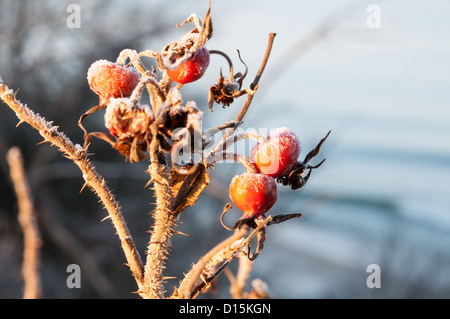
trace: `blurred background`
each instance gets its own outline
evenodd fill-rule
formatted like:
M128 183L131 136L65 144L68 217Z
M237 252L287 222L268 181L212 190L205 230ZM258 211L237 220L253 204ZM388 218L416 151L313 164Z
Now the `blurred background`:
M270 32L277 33L272 54L242 128L267 129L288 126L301 138L303 151L301 158L331 129L331 134L312 164L326 158L320 169L314 170L307 186L295 191L281 187L272 214L303 212L302 218L269 227L263 252L256 261L250 279L259 278L266 282L275 298L450 298L450 136L450 50L449 1L329 1L212 0L214 34L207 47L228 52L238 72L244 70L237 57L237 49L250 70L244 86L248 88L261 62ZM85 80L89 65L99 59L115 60L122 48L159 50L191 28L178 29L175 25L194 12L203 18L208 1L101 1L3 0L0 15L0 75L9 87L18 91L16 97L59 127L73 142L82 144L82 132L77 125L78 117L98 101ZM117 237L109 221L100 222L107 215L89 189L80 192L83 182L79 169L48 144L37 145L43 138L25 123L16 128L17 116L3 103L0 107L0 298L21 298L23 285L21 273L23 238L17 219L17 205L5 157L9 147L18 146L23 153L42 238L41 260L42 294L43 298L138 298L136 285L128 269ZM228 200L228 186L233 175L243 172L238 164L221 163L211 173L211 182L196 205L183 213L179 230L191 236L174 236L172 255L167 265L167 275L178 277L168 282L168 295L195 261L230 233L219 224L219 216ZM97 169L108 181L122 207L125 218L143 258L151 226L152 192L144 187L150 177L145 172L148 163L129 164L103 141L95 140L91 144L92 159ZM185 99L192 98L204 111L204 127L210 127L235 118L245 98L239 99L226 110L216 105L213 112L207 111L207 90L217 79L221 67L227 73L229 68L219 56L212 56L209 69L203 78L181 90ZM81 266L81 289L68 289L66 266L74 263ZM379 264L381 271L381 288L367 288L370 264ZM72 2L81 8L80 28L69 28L66 22L71 13L66 10ZM229 297L227 278L221 275L215 292L199 296L203 298ZM99 112L85 120L88 131L104 131L103 113ZM380 20L373 20L374 8L378 10ZM241 215L236 208L227 217ZM144 58L144 64L151 66L152 60Z

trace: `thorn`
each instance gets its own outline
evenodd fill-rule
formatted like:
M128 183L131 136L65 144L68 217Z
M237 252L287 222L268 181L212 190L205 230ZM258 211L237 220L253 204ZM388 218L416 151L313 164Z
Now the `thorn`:
M102 222L106 220L111 218L111 216L109 215L107 216L100 221Z
M189 235L185 233L178 231L173 231L174 234L177 234L189 237Z
M139 294L144 292L142 291L138 290L134 292L130 292L134 294Z
M19 93L20 88L18 88L14 93L14 99L18 99L16 98L18 91Z
M162 280L172 279L176 279L178 277L172 276L164 276L166 277L162 277Z
M83 148L86 152L88 149L91 144L91 142L90 142L86 144Z
M25 121L21 119L16 126L16 128L20 125L25 122Z
M48 142L47 140L44 140L36 144L38 146ZM17 126L21 123L19 121L19 124Z
M81 194L83 190L84 190L88 183L86 182L85 182L80 190L79 194L80 193Z
M145 188L149 187L151 183L152 184L154 182L154 178L151 178L144 187Z

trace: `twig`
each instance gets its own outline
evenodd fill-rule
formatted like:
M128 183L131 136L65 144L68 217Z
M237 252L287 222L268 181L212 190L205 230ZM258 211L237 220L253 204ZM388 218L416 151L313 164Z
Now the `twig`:
M14 93L4 83L0 82L0 99L4 101L16 114L21 122L26 122L38 131L45 140L58 148L66 157L74 162L80 169L83 175L86 185L90 187L99 198L108 212L121 243L129 267L139 287L143 286L144 273L142 260L135 246L134 242L122 215L119 205L114 196L106 184L104 178L97 173L92 163L87 159L86 152L80 145L74 145L63 133L59 132L57 127L53 125L42 117L36 114L25 105L16 99Z
M243 253L246 252L245 256L249 258L248 254L249 250L249 242L255 235L259 233L266 228L263 227L273 218L269 216L259 224L257 228L250 233L245 239L242 238L234 243L228 247L226 247L221 251L210 259L210 261L205 265L203 274L207 275L206 270L210 268L214 269L219 263L224 262L217 269L213 274L206 278L202 278L202 282L193 288L191 296L195 297L199 292L223 271L224 271L233 258L237 257L239 252Z
M204 285L209 282L222 272L232 259L236 257L236 253L246 247L251 239L259 232L261 228L265 226L273 217L269 216L263 221L243 240L243 236L248 232L248 227L242 227L235 230L234 234L217 245L201 258L192 268L180 285L177 293L181 293L180 298L194 298ZM211 276L206 281L204 280L199 285L195 285L198 280L207 266L215 266L222 262L224 264Z
M222 160L232 160L240 163L245 167L247 172L256 174L257 173L257 169L254 163L245 156L243 155L232 152L222 152L220 153L215 155L216 159L216 163Z
M261 135L256 132L251 131L235 134L224 139L222 139L220 143L218 143L214 150L213 150L205 156L205 162L210 163L221 160L221 156L224 151L229 147L235 143L241 140L246 139L253 139L260 143L266 142L267 138Z
M254 79L251 85L250 84L250 89L254 91L252 94L247 94L247 98L235 120L235 122L242 122L250 106L254 96L255 91L257 90L259 81L263 73L268 61L272 48L276 33L270 33L268 42L264 57L257 74ZM236 130L233 128L229 128L224 134L223 140L225 140ZM223 146L223 143L219 143L216 147L213 152L218 152L219 148Z
M23 299L36 299L40 297L41 293L41 283L38 269L40 264L39 251L41 244L40 235L34 213L34 207L32 198L24 169L23 159L19 148L13 147L7 152L7 159L10 169L10 173L16 194L19 208L18 219L24 235L24 247L22 271L24 282L24 286Z
M229 279L230 283L230 294L232 298L237 299L242 299L244 296L244 289L250 275L253 265L253 261L248 258L248 251L243 255L239 257L239 264L237 274L235 278L228 268L226 274Z
M198 261L192 268L181 283L178 290L181 298L191 298L191 292L194 285L202 273L204 269L206 264L216 255L222 251L220 250L227 249L235 242L240 239L245 235L248 230L244 227L237 230L229 237L217 245L213 248Z
M257 74L254 79L254 80L250 86L251 91L252 90L256 90L260 79L263 73L268 61L272 48L274 39L276 35L276 33L270 33L269 35L269 39L268 43L263 60L261 64ZM235 121L240 123L243 119L253 99L253 94L249 94L248 93L247 98L238 115Z

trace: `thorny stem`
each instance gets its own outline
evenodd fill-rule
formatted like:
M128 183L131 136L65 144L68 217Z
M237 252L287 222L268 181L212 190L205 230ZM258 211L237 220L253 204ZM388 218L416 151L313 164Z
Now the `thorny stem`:
M39 255L39 249L41 245L41 241L39 231L36 222L34 212L33 202L24 170L22 154L17 147L12 147L7 154L7 160L10 167L10 173L16 194L19 208L18 219L24 235L24 247L22 271L24 282L24 286L23 299L35 299L39 298L41 293L40 286L40 278L38 269L40 264Z
M219 267L219 270L215 272L213 277L215 277L220 274L220 272L224 270L226 265L228 265L231 260L236 257L238 252L241 251L247 247L249 242L267 223L271 221L272 217L268 216L265 220L260 223L244 240L243 237L248 231L248 227L241 227L235 230L234 234L217 245L201 258L193 267L179 286L179 292L181 292L181 296L176 296L183 298L193 298L197 295L193 294L202 290L198 287L203 287L205 283L203 281L196 287L194 286L204 271L208 263L213 260L215 265L216 265L223 261L223 266ZM214 278L209 278L210 281Z
M160 165L158 157L159 149L159 144L158 139L154 138L151 143L150 148L150 163L148 171L153 181L156 201L156 207L154 211L154 224L150 240L147 251L147 259L145 267L145 287L141 294L144 298L159 299L164 298L164 281L163 272L165 268L165 262L167 258L171 244L170 238L171 238L176 221L176 216L171 213L169 206L173 199L169 183L169 173L167 169L164 165ZM155 137L156 135L156 124L152 124L152 130Z
M23 122L26 122L40 133L46 141L57 147L66 157L74 162L82 172L85 182L99 198L107 211L119 238L129 267L139 287L143 286L144 282L144 270L142 260L135 246L134 242L122 215L119 205L114 196L108 187L103 177L97 173L93 164L87 159L86 150L79 145L75 146L69 138L68 138L49 122L42 117L36 114L26 106L16 99L13 91L0 81L0 99L4 101L16 114L20 120L19 124Z
M186 275L184 279L181 283L179 287L179 293L182 294L178 297L185 298L191 298L192 289L197 280L200 276L209 260L210 260L223 249L228 249L236 241L240 239L245 235L248 230L244 227L237 230L229 237L217 245L213 248L198 261L196 265L194 265L190 272Z

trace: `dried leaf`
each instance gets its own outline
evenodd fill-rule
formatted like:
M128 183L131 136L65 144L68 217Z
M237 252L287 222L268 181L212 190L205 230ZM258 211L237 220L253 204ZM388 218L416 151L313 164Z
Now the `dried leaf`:
M174 200L170 208L171 211L175 214L180 214L186 207L194 205L203 191L209 183L209 176L207 172L206 162L198 165L196 170L190 175L181 174L174 169L171 170L170 175L170 187L171 187Z

